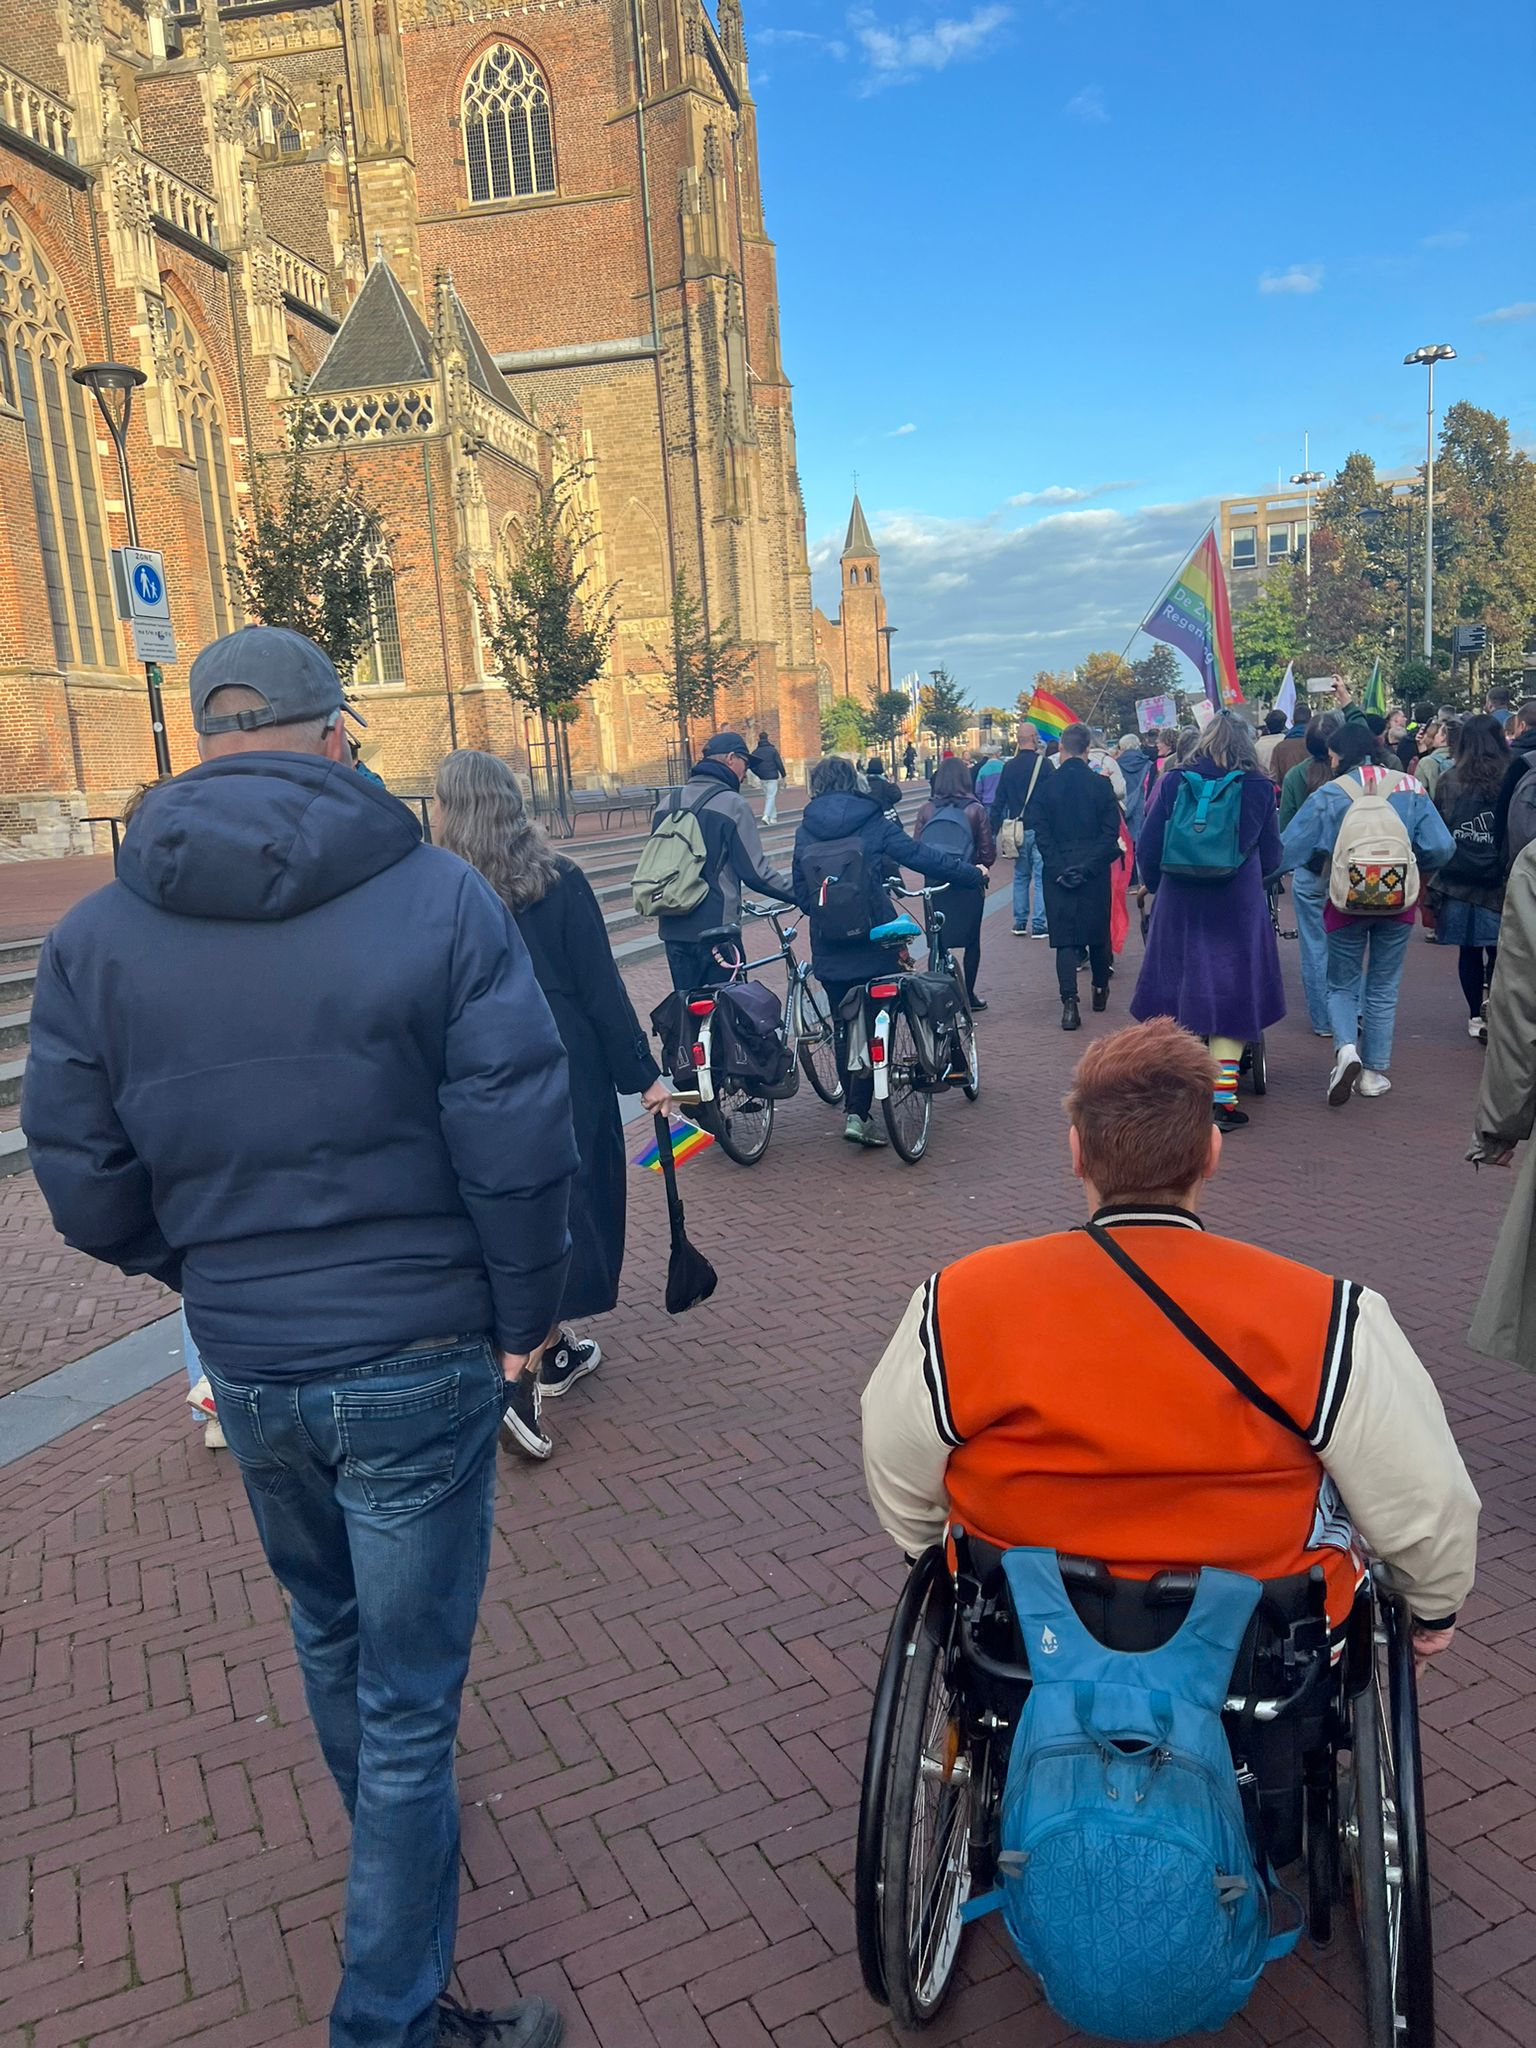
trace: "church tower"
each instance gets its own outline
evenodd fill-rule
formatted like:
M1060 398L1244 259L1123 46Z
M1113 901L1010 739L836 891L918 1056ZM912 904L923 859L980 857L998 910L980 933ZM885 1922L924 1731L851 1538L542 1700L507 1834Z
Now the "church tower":
M894 687L889 674L889 643L882 630L887 624L886 602L881 582L880 559L857 491L854 497L845 546L841 558L841 616L844 669L841 692L868 704L877 693Z

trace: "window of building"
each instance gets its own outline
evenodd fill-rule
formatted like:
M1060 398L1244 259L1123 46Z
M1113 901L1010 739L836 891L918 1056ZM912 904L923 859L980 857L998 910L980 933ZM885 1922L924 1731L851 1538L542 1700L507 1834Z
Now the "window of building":
M866 584L872 584L874 579L874 573L872 568L866 568L864 572L864 577Z
M372 570L368 579L369 617L369 640L358 661L357 677L358 683L373 684L399 682L405 678L393 570L387 563L380 563Z
M246 89L245 131L247 147L255 154L268 158L297 156L303 152L304 144L297 107L285 90L273 80L258 73Z
M544 78L530 60L508 44L498 43L484 54L469 75L464 88L462 110L470 198L476 202L553 193L557 187L550 101Z
M56 658L61 665L117 666L120 658L106 538L96 471L94 400L69 376L80 357L63 293L42 256L10 209L0 209L0 358L6 366L0 382L23 420L34 514Z
M1230 564L1233 570L1254 568L1257 563L1257 529L1253 526L1232 528L1230 540Z
M210 363L200 340L180 307L168 297L165 302L165 326L183 450L195 469L216 636L222 636L233 628L230 572L234 510L223 412Z
M850 585L856 585L858 582L858 569L855 567L850 570Z
M1289 524L1276 526L1270 526L1267 531L1268 561L1272 565L1289 560L1295 545L1295 528Z

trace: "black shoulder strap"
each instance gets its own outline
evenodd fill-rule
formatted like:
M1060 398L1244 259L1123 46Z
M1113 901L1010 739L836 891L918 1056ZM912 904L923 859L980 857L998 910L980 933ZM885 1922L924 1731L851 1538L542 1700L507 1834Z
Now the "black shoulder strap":
M1110 1233L1092 1221L1083 1227L1089 1236L1148 1297L1193 1347L1198 1350L1231 1386L1261 1412L1302 1441L1311 1443L1307 1432L1242 1369L1123 1249Z

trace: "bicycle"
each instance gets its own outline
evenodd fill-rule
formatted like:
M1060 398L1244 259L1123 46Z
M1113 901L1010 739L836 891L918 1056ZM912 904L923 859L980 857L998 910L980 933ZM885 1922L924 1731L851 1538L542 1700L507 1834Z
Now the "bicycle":
M927 974L900 973L870 981L867 995L876 1008L869 1032L875 1092L892 1146L904 1163L916 1166L925 1155L929 1140L933 1096L958 1085L972 1104L980 1097L981 1071L974 1021L960 963L943 941L944 916L935 904L949 884L913 891L894 889L892 894L923 902L928 958ZM940 977L952 983L942 1040L926 1015L918 1013L916 983Z
M835 1028L828 999L809 962L799 958L793 950L799 927L783 922L790 913L782 906L743 905L743 922L769 922L779 943L779 951L748 961L739 931L711 933L713 958L729 977L719 988L697 991L686 999L686 1008L693 1025L692 1066L699 1094L698 1120L735 1164L751 1167L764 1157L772 1137L776 1102L796 1095L802 1071L821 1100L835 1106L843 1097L836 1063ZM787 993L777 1038L794 1062L788 1078L773 1089L717 1071L715 1015L720 988L737 985L781 960L787 973Z

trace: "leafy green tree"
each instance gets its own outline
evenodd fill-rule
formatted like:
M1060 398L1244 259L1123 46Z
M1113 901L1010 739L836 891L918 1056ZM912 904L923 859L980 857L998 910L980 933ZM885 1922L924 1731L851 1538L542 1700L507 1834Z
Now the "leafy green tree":
M894 770L896 759L896 743L911 717L913 705L907 693L899 690L878 692L869 708L868 729L870 737L887 749Z
M942 666L936 673L934 682L922 690L920 700L921 724L940 745L953 742L972 725L974 715L965 691Z
M1447 410L1436 477L1436 652L1448 664L1453 630L1457 623L1485 623L1494 651L1517 661L1536 631L1536 461L1513 447L1508 420L1463 400Z
M370 582L390 550L392 538L346 457L312 449L313 419L302 407L292 416L287 450L254 464L249 504L236 538L235 575L244 608L254 620L296 631L323 647L344 679L350 677L370 640Z
M1136 698L1141 699L1153 696L1177 693L1182 679L1177 658L1172 649L1162 642L1156 642L1149 653L1132 664Z
M501 681L513 699L539 716L554 799L563 812L568 781L567 727L579 716L582 699L605 667L617 625L613 586L599 592L587 552L596 532L576 499L584 471L574 464L543 488L522 530L519 554L501 574L487 575L483 588L474 585L487 673Z
M1289 563L1273 568L1255 600L1234 617L1233 627L1238 673L1244 696L1250 702L1272 702L1289 664L1303 654L1293 588L1298 573Z
M837 696L822 714L822 742L824 751L829 754L862 752L868 746L871 736L870 712L853 696Z
M982 709L981 718L984 724L989 722L994 737L1005 749L1012 744L1013 735L1019 716L1017 709L999 706L990 706Z
M670 611L670 645L664 650L648 645L648 652L667 678L653 705L658 716L677 733L684 760L691 758L691 723L695 718L714 722L717 694L732 692L750 679L755 657L739 643L733 622L710 628L705 624L701 602L691 587L685 569L677 569Z

